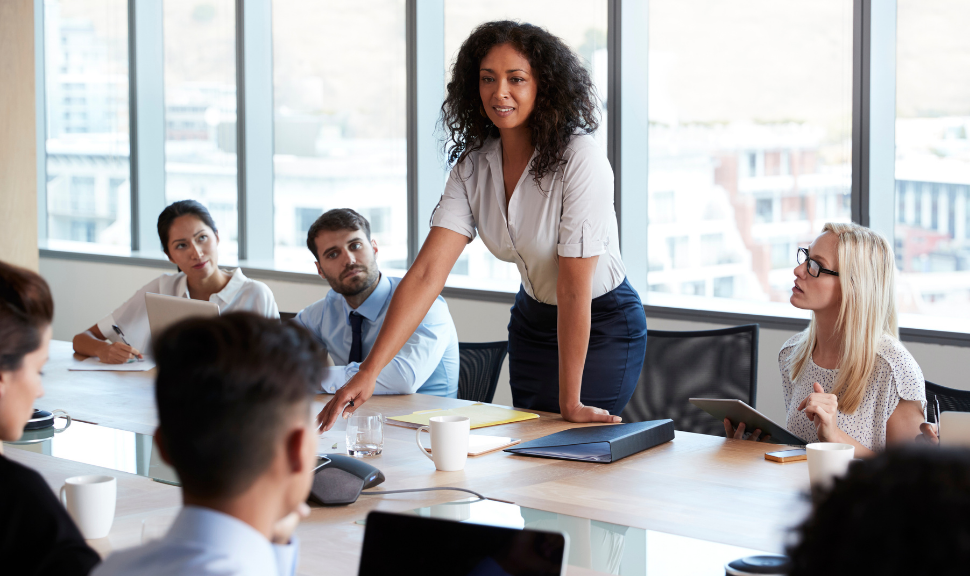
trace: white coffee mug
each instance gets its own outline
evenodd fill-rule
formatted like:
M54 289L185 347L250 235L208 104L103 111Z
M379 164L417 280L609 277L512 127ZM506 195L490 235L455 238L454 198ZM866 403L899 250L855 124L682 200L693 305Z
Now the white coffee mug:
M847 473L850 463L854 457L854 445L839 443L819 442L821 443L811 443L806 446L806 450L810 480L811 484L814 489L826 490L832 486L835 478L843 476Z
M115 513L117 486L115 477L98 475L86 475L68 478L60 491L60 498L85 539L95 539L107 536L111 528Z
M421 426L416 433L416 442L422 453L434 462L438 471L457 471L463 469L467 458L470 427L470 418L463 416L437 416L429 418L430 426ZM431 434L431 453L430 456L421 442L421 434L422 430L429 430Z

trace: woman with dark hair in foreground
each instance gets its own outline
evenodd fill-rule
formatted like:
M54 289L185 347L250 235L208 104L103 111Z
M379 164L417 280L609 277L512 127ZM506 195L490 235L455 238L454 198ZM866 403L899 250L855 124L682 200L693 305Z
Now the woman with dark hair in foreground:
M150 331L144 294L151 293L210 301L218 304L222 312L235 311L249 311L271 318L279 318L278 308L272 293L265 284L247 278L239 267L231 273L218 268L219 234L214 221L206 208L195 200L182 200L174 203L165 208L159 216L157 228L163 250L168 258L180 271L175 274L165 274L148 283L117 309L84 332L75 336L73 340L75 352L87 356L98 356L101 362L115 364L124 363L136 357L142 358L142 351L150 350ZM114 331L115 324L122 330L123 337Z
M99 555L86 544L77 528L42 477L32 470L5 458L0 443L0 518L4 519L0 533L0 572L20 575L43 574L86 575L100 560ZM53 303L47 283L36 273L0 262L0 441L16 441L22 436L24 429L33 412L33 402L44 394L41 381L42 369L47 360L53 314Z
M453 169L432 219L432 229L416 260L396 291L377 341L355 377L331 400L319 417L325 429L331 427L339 414L352 412L373 394L376 375L394 356L426 314L463 249L478 234L495 257L517 265L522 279L509 324L509 368L514 404L518 407L557 412L573 422L615 422L633 393L642 365L646 344L646 318L638 295L628 282L620 255L611 166L591 135L597 125L595 91L589 76L574 53L558 38L533 25L504 21L481 24L462 45L454 64L440 120L449 137L446 152Z

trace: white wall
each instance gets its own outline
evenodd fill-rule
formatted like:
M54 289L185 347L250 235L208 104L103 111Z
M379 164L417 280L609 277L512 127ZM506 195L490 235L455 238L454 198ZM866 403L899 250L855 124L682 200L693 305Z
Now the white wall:
M89 327L134 293L137 289L162 273L174 271L174 266L160 268L75 261L43 256L40 260L40 272L51 285L55 302L54 339L69 340L77 333ZM460 298L447 298L448 304L455 322L460 340L469 342L506 340L510 304L477 301ZM757 407L775 421L785 421L777 358L781 346L794 332L762 329L760 334ZM963 375L962 367L970 365L970 348L906 342L907 347L920 365L927 380L955 388L970 389L970 383ZM281 311L294 312L323 297L328 289L321 280L312 282L263 280L274 293ZM719 328L725 325L654 318L648 318L648 328L664 330L698 330ZM506 361L494 402L508 405L512 404Z

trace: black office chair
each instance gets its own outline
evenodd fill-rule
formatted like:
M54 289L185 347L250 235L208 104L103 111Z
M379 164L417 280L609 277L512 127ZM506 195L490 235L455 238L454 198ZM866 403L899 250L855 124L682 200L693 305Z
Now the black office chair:
M644 365L633 396L621 415L625 423L671 418L676 430L724 436L724 424L688 402L689 397L738 398L754 408L757 391L757 377L759 324L751 324L716 330L683 332L648 330L647 346Z
M495 393L502 366L508 351L508 342L503 340L498 342L470 343L459 343L459 354L460 360L458 390L458 398L480 402L491 402Z
M970 412L970 391L961 390L949 388L933 383L929 381L925 381L925 389L928 406L932 407L934 402L934 397L938 401L941 412L947 411ZM927 410L928 418L930 422L936 423L935 414L932 408Z
M286 321L292 320L296 317L297 313L281 312L280 313L280 317L281 323L284 322L288 322Z

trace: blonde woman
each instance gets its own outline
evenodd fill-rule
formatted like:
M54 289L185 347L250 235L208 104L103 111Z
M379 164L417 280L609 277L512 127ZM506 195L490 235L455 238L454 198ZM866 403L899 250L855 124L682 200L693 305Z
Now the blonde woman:
M808 248L799 248L791 301L795 307L813 311L809 327L786 342L778 354L787 414L786 429L809 441L838 442L854 445L856 457L870 456L891 444L912 441L920 435L920 426L924 419L925 392L923 375L915 360L899 341L895 292L895 263L891 246L885 238L864 226L830 223ZM725 419L727 437L744 437L744 423L735 428ZM749 439L759 440L760 430L754 430Z

